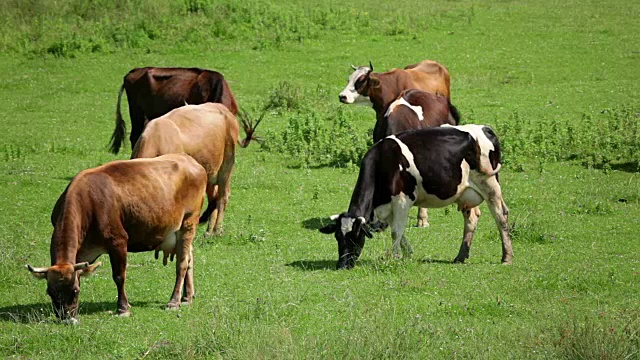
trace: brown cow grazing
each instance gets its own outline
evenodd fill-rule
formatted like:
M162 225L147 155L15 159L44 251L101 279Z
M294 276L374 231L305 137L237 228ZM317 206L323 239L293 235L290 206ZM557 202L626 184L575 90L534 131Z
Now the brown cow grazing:
M122 93L126 90L131 121L131 128L130 139L132 150L143 131L146 122L161 116L176 108L180 107L186 104L200 104L208 102L222 103L235 115L239 111L234 97L223 75L215 71L193 68L166 68L146 67L131 70L125 77L119 93L116 114L116 125L111 138L111 149L112 153L118 153L125 136L126 128L120 109Z
M170 153L185 153L191 156L206 169L208 180L207 190L208 200L208 206L201 218L201 222L208 221L206 236L217 235L222 233L221 227L230 192L230 181L235 161L236 144L245 148L254 137L253 133L261 119L254 125L243 120L246 138L239 141L239 128L237 119L224 105L213 103L206 103L199 105L187 105L174 110L148 124L133 151L132 158L139 158L152 157Z
M454 125L458 125L458 121L450 111L449 103L446 97L416 89L405 90L400 94L399 98L389 105L384 117L376 122L374 129L373 136L374 143L390 135L397 134L404 131L418 129L428 127L436 127L445 124ZM420 207L418 212L417 221L417 227L425 227L429 226L427 208Z
M373 65L356 67L352 66L354 71L349 78L348 84L339 95L339 100L346 104L356 104L371 105L376 112L377 120L381 120L386 112L389 105L396 100L403 90L418 89L435 94L444 95L448 100L450 96L450 78L448 70L440 64L431 60L425 60L419 63L410 65L402 69L393 69L384 73L373 72ZM448 101L452 115L458 122L459 116L456 108Z
M47 292L51 298L55 314L62 319L76 324L80 286L80 276L92 273L99 264L95 262L100 255L108 254L111 262L113 279L118 289L117 314L128 317L130 307L125 291L127 253L158 250L177 255L176 280L168 308L178 308L181 302L191 302L194 293L193 280L193 254L192 243L196 230L206 184L206 172L194 159L184 154L173 154L151 159L125 160L111 162L95 168L84 170L74 177L55 205L51 218L54 229L50 246L51 266L42 268L27 267L34 276L48 279Z

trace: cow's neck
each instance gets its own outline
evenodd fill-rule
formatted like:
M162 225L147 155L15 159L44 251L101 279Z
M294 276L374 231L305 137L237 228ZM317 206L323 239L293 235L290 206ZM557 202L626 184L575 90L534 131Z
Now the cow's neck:
M397 86L396 84L391 83L391 79L385 76L385 74L380 74L379 78L380 82L380 86L378 88L369 90L369 98L376 113L379 117L384 116L389 105L397 98L399 94L395 91L394 91Z
M81 246L85 231L84 220L84 214L70 206L67 201L58 216L55 223L51 241L50 251L51 259L51 265L62 264L75 264L77 256Z
M373 209L373 200L375 189L375 162L371 161L370 156L365 156L362 162L357 182L353 192L348 211L348 215L355 217L363 217L368 220L370 220Z

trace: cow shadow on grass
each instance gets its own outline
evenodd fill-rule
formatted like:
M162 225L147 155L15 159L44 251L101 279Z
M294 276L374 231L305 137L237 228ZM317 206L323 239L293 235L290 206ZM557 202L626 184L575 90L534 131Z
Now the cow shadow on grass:
M294 267L304 271L334 270L336 270L337 260L298 260L285 265L287 266ZM366 259L357 261L356 267L368 267L373 266L373 262Z
M309 230L318 230L332 222L328 217L313 217L315 218L310 218L302 221L302 227Z
M330 270L334 270L336 267L336 260L298 260L300 261L295 261L285 265L296 268L300 270L307 271Z
M449 260L450 259L441 259L428 258L424 258L419 260L419 262L426 264L447 264L449 265L453 264L453 259Z
M35 303L28 304L8 306L0 308L0 321L4 322L21 323L26 324L33 323L54 322L58 321L55 317L50 303ZM80 301L78 316L100 313L110 314L115 313L116 307L116 302L84 302ZM136 302L132 304L132 313L137 308L164 308L167 304L158 302Z

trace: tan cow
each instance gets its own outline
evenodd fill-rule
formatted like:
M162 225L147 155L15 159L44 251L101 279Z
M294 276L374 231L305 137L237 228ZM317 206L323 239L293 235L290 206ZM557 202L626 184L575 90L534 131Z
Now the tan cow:
M163 116L149 122L133 151L132 158L140 158L153 157L170 153L187 153L206 169L208 177L207 193L208 197L208 207L199 221L208 221L206 236L217 235L223 233L221 227L224 216L224 212L230 193L230 182L235 160L236 146L246 147L254 137L253 133L261 119L254 124L243 121L246 136L244 140L239 140L239 128L237 119L224 105L216 103L207 103L199 105L188 105L175 109Z
M204 200L203 194L207 183L205 170L192 158L184 154L172 154L156 158L114 161L95 168L84 170L74 177L55 205L51 218L54 229L50 246L51 266L42 268L27 267L32 274L38 278L48 279L47 292L51 298L54 311L59 318L75 323L78 307L78 294L80 290L80 276L93 272L100 263L95 262L100 255L108 254L111 262L113 279L118 289L117 314L128 317L130 307L125 291L127 253L158 250L177 255L175 286L167 308L178 308L181 302L191 302L194 293L193 278L193 252L192 243L197 227L199 213Z

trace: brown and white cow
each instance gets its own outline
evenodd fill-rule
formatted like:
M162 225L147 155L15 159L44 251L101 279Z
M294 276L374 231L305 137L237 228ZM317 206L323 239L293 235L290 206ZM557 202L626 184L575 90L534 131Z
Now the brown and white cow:
M118 153L125 136L126 128L120 109L122 93L126 90L131 121L131 128L130 139L132 150L143 131L146 122L152 120L186 104L200 104L208 102L223 103L235 116L238 112L238 107L235 99L223 75L215 71L196 68L168 68L146 67L133 69L125 76L119 93L116 112L116 125L111 138L111 149L112 153Z
M463 242L454 262L464 262L468 257L479 214L472 210L485 200L498 226L502 241L502 263L510 265L513 255L508 220L508 210L504 202L497 174L501 162L500 143L490 127L477 125L466 125L418 129L390 136L375 144L366 154L362 160L358 179L352 195L348 211L335 217L336 222L319 230L324 233L333 233L338 243L339 257L336 268L352 268L361 253L366 237L372 237L369 227L370 221L378 221L391 227L394 254L410 255L413 251L404 234L409 209L414 205L428 208L446 206L455 202L465 218Z
M454 125L458 125L458 122L451 112L448 99L444 96L427 92L417 89L411 89L402 91L398 99L390 104L383 118L376 121L373 133L373 137L374 143L390 135L397 134L404 131L428 127L436 127L445 124ZM428 212L426 208L420 208L418 212L417 221L417 227L423 227L429 226L428 219Z
M175 286L167 308L178 308L181 302L191 302L194 293L193 278L193 253L192 242L195 235L207 180L205 170L192 158L184 154L173 154L151 159L144 159L113 161L98 167L85 170L76 175L59 198L52 212L51 221L54 227L50 246L51 266L42 268L27 267L35 277L47 279L47 292L51 298L54 311L59 318L75 323L78 309L78 296L80 289L80 276L93 272L100 263L96 261L101 254L108 254L111 262L113 279L118 289L117 314L128 317L130 307L125 291L125 284L128 252L160 251L177 255Z
M410 89L418 89L435 94L446 96L452 114L457 122L460 118L457 110L450 102L450 78L448 70L440 64L431 60L425 60L419 63L410 65L402 69L393 69L384 73L373 72L373 65L356 67L352 65L354 71L350 76L347 85L339 95L339 99L342 103L351 104L371 105L376 113L377 120L382 119L389 105L398 98L402 91Z
M230 194L230 181L235 162L236 146L246 147L254 137L253 133L260 122L262 118L253 124L243 120L244 129L246 133L246 139L239 140L239 128L237 119L224 105L215 103L206 103L199 105L187 105L173 110L149 123L133 150L132 158L148 158L170 153L185 153L191 156L206 169L208 180L207 188L208 200L207 210L203 213L200 222L208 221L206 236L223 233L221 227L227 202Z

